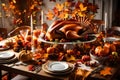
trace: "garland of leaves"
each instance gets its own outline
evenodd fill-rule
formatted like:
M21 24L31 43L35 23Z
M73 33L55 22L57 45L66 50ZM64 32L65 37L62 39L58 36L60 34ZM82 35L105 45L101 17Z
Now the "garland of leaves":
M95 15L95 13L97 13L98 6L96 4L90 3L89 4L88 0L84 0L83 2L81 1L77 1L77 2L73 0L67 0L63 3L56 3L55 7L51 10L48 10L48 13L46 15L48 20L53 20L54 18L59 19L65 20L70 18L79 19L79 17L88 17L89 19L93 19ZM56 0L49 0L52 1L56 2Z

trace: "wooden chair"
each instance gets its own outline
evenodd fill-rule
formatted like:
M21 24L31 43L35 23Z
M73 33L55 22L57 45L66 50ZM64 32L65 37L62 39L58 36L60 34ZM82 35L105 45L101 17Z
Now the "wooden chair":
M0 37L4 38L2 39L7 38L7 28L0 28Z
M7 36L11 37L16 35L20 33L20 30L24 30L28 29L30 32L30 26L20 26L22 27L18 27L13 30L7 34L9 35Z

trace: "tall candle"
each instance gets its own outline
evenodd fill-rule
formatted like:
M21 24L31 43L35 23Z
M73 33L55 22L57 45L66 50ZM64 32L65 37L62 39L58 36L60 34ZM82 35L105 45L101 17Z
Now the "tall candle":
M31 29L31 35L32 37L31 44L32 42L31 51L33 54L35 51L34 47L33 38L34 37L33 34L33 22L32 13L30 17L30 21L31 25L30 23Z
M33 22L32 13L30 17L30 21L31 25L30 23L31 29L31 36L33 32Z
M107 13L105 13L105 30L107 27Z
M104 42L106 42L107 32L107 13L105 11L105 17L104 15L105 19L105 29L104 27L105 31L105 38Z
M41 10L41 25L43 25L43 18L44 18L43 14L43 10Z

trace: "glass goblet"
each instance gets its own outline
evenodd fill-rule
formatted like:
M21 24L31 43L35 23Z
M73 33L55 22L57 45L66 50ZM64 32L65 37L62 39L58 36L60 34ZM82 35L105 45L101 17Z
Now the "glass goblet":
M27 29L23 30L20 30L20 33L22 37L23 37L25 42L26 42L26 39L28 35L29 30Z

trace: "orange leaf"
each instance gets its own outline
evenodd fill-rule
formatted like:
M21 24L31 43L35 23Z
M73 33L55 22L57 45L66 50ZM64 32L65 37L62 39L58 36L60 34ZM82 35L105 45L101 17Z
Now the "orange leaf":
M79 7L81 11L86 11L87 9L87 7L84 7L83 3L80 3Z
M58 18L63 19L67 19L68 17L69 16L67 12L61 12L59 16L58 17Z
M58 10L55 6L53 9L55 15L58 16L59 11Z
M57 2L56 7L58 10L58 11L62 11L64 7L64 5L62 4L58 4Z
M107 75L111 75L112 73L111 72L112 68L108 67L105 67L104 69L100 71L100 75L107 76Z
M72 12L71 16L74 17L76 17L76 14L78 14L78 11L76 9Z
M54 16L53 12L49 10L47 14L46 15L48 20L52 20Z
M71 6L71 2L67 2L67 1L64 3L66 7L70 7Z
M87 16L85 14L80 11L79 10L78 15L81 17Z

